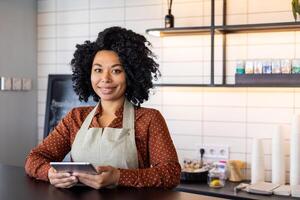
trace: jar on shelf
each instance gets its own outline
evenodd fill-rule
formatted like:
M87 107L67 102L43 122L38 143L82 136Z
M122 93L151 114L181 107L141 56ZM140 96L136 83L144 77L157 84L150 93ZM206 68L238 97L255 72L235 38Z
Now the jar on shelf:
M208 177L208 183L209 187L216 188L220 188L225 186L225 182L227 177L227 171L226 162L220 162L216 164L215 165L209 172Z
M300 59L295 59L293 60L292 61L292 73L295 74L299 74L300 72Z

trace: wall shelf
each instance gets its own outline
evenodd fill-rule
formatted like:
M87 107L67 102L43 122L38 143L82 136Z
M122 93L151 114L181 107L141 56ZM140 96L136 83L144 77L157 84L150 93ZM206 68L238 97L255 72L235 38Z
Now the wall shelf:
M224 34L235 33L240 33L263 32L286 31L299 31L300 29L300 22L282 22L280 23L272 23L250 24L245 24L231 25L219 26L215 26L214 29L216 33ZM151 35L163 37L172 36L182 35L205 34L209 35L211 32L211 28L212 27L208 26L196 27L186 27L164 28L156 28L148 29L147 28L146 33Z
M280 23L271 23L251 24L246 24L234 25L216 26L215 28L217 32L224 33L224 34L229 33L244 33L261 32L265 32L284 31L295 31L300 30L300 23L298 22L282 22Z
M209 26L203 26L201 27L184 27L166 28L158 28L148 29L147 28L146 33L150 35L163 37L168 36L188 35L190 35L197 34L195 35L204 34L210 34L211 30L211 27Z
M288 31L300 31L300 22L286 22L270 23L248 24L242 24L228 25L226 24L227 12L227 1L223 0L223 21L222 25L215 25L215 0L211 0L211 22L210 26L183 27L167 28L157 28L147 29L146 33L157 36L164 37L168 36L204 34L211 36L211 40L210 44L211 48L211 54L210 58L211 62L210 75L210 84L181 84L169 83L155 84L156 86L167 87L300 87L300 83L298 79L300 80L299 74L282 74L282 76L273 74L273 78L269 79L264 79L267 77L261 75L253 74L253 76L249 75L245 77L241 76L236 76L237 84L226 84L226 63L227 57L226 46L227 48L226 36L227 34L240 33L258 33L265 32ZM215 45L214 42L215 38L215 34L221 34L223 38L222 51L222 64L223 62L222 71L222 84L215 84L214 77L215 79L214 68L214 50Z

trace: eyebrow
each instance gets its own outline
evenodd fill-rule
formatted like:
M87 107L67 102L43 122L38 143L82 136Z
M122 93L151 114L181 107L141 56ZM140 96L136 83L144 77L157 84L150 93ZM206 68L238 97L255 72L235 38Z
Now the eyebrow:
M118 63L119 64L115 64L109 67L111 67L112 68L117 67L121 66L119 67L123 67L122 64ZM102 67L102 65L97 63L96 63L94 64L93 65L93 66L97 66Z

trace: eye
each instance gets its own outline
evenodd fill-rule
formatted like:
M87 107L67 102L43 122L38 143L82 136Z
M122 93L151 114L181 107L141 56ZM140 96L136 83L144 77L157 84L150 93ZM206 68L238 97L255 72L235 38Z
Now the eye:
M122 73L122 70L120 69L113 69L112 72L114 74L118 74Z
M102 69L100 68L96 68L95 67L94 72L98 73L102 72Z

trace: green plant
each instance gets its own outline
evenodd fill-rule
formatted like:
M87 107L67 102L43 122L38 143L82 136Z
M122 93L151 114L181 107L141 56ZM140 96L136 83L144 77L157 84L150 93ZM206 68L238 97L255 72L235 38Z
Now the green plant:
M291 5L292 3L292 7L293 15L296 22L297 20L297 12L300 16L300 7L299 0L292 0L292 1Z

